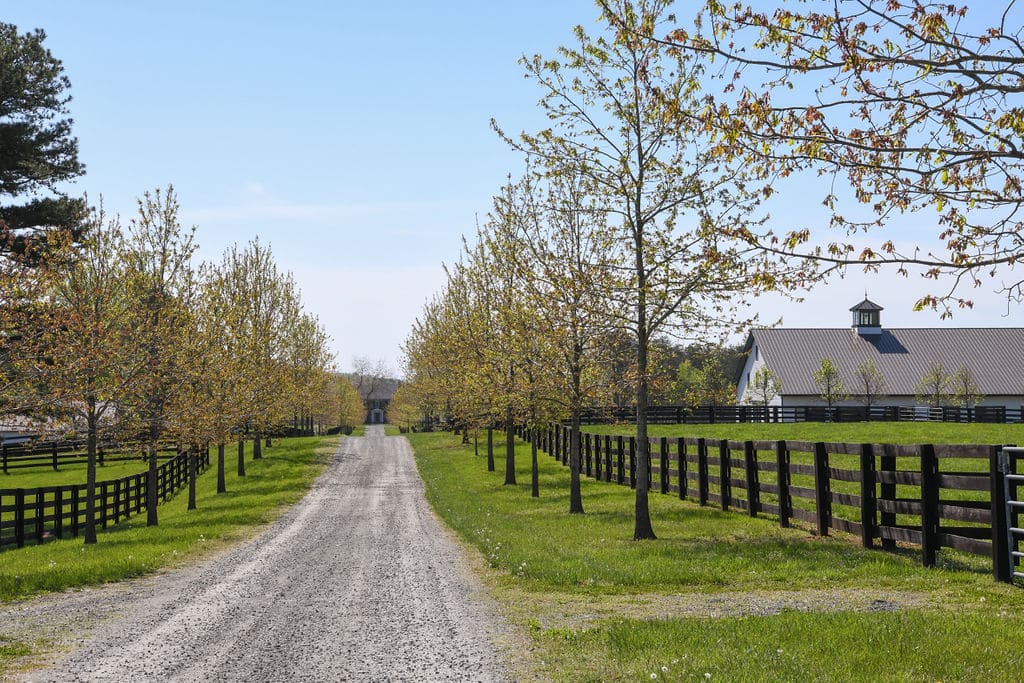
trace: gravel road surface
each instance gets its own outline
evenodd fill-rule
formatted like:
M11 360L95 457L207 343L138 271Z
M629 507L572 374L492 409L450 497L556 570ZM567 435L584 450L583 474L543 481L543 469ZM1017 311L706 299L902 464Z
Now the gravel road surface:
M0 622L25 636L44 636L72 650L50 668L28 673L24 681L337 681L341 680L492 681L508 679L493 643L507 632L456 546L429 509L407 440L401 437L385 437L381 427L370 427L365 437L343 439L331 465L303 500L255 540L196 566L122 584L55 595L0 608Z

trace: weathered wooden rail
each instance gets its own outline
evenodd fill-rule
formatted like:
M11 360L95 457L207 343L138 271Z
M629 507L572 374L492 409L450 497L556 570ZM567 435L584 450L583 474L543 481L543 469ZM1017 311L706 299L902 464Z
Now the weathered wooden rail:
M86 525L87 491L85 484L24 488L0 489L0 550L70 536L78 536ZM97 482L95 489L95 519L98 526L104 528L145 510L148 476L145 472L116 479ZM188 453L182 453L158 465L156 482L158 501L166 501L188 482ZM201 472L211 465L208 451L197 455L197 472Z
M856 535L865 548L895 549L898 542L920 545L923 565L935 566L937 552L944 547L991 558L995 580L1012 582L1007 535L1006 497L999 459L1000 447L988 445L929 445L856 444L797 441L740 441L687 437L655 437L650 439L650 490L755 516L762 514L774 515L784 528L796 520L812 527L819 536L834 530ZM591 434L581 433L581 474L601 480L636 487L636 436ZM538 447L567 465L571 430L566 425L554 424L536 433L520 430L522 439L538 438Z

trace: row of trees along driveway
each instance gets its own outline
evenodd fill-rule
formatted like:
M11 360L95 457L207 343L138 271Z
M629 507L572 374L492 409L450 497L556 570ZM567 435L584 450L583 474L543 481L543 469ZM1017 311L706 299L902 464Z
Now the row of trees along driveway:
M477 429L503 420L511 440L512 425L568 416L572 423L570 512L581 513L579 408L586 403L607 403L608 344L625 330L633 337L638 446L634 539L654 538L647 497L647 423L651 345L661 334L707 341L751 324L750 303L768 290L792 295L847 266L921 268L936 284L918 307L970 305L958 287L1010 270L1024 247L1015 213L1021 199L1019 140L1024 116L1017 105L1022 57L1009 5L1001 26L967 31L966 9L912 0L838 2L823 12L798 4L760 13L741 4L701 3L692 18L671 14L668 0L598 0L601 28L596 34L577 26L573 46L559 48L555 56L526 56L521 60L527 77L537 84L548 128L516 135L493 122L496 132L524 157L524 171L496 193L493 209L458 262L448 268L448 286L425 305L405 344L409 382L397 405L417 405L424 415L450 415L462 429ZM935 253L906 252L878 230L923 209L939 218ZM821 191L838 238L816 225L773 224L772 201L805 202L808 180ZM506 456L506 484L515 483L511 444ZM1020 283L1003 280L1005 295L1020 297ZM836 190L848 180L852 192Z
M0 199L0 363L0 414L27 416L52 436L84 430L88 449L85 543L97 542L94 518L97 450L101 439L145 444L149 469L148 524L157 524L157 446L162 440L186 444L195 452L199 444L218 443L218 491L225 491L225 443L238 438L238 474L244 475L244 438L253 437L253 457L260 457L261 435L298 415L322 414L342 420L362 421L362 408L353 386L331 373L334 361L318 319L305 311L291 275L279 270L268 247L256 241L227 250L219 261L195 265L196 229L183 227L178 220L179 204L172 188L144 194L125 228L119 218L59 192L56 185L84 174L69 116L70 84L60 61L45 48L43 31L20 34L13 25L0 24ZM195 507L195 467L192 459L189 507Z

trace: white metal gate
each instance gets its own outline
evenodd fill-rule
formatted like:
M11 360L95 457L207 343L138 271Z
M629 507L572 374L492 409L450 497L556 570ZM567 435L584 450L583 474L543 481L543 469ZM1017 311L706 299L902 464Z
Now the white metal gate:
M1003 481L1006 506L1006 522L1010 580L1014 578L1024 579L1024 530L1021 523L1021 513L1024 509L1024 468L1020 467L1024 460L1024 448L1004 447L1000 454L1000 468L1003 474Z

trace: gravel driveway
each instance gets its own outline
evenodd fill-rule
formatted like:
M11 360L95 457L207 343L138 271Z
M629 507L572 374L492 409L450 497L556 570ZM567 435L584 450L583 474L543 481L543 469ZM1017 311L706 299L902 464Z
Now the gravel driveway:
M381 427L369 427L365 437L343 439L331 465L303 500L256 539L200 565L111 586L54 595L0 608L4 629L47 638L73 650L50 669L33 671L25 680L42 681L281 681L386 680L447 681L494 681L508 678L492 642L506 633L457 548L427 506L408 442L403 437L385 437Z

